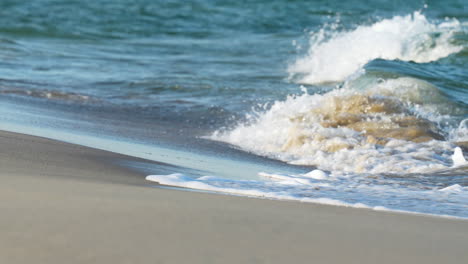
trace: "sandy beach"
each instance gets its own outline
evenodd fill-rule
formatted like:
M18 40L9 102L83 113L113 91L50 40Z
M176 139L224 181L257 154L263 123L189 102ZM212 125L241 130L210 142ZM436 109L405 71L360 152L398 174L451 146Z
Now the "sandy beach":
M427 216L381 212L361 209L249 198L157 188L145 179L146 174L137 168L130 168L119 165L135 162L156 170L167 165L51 140L7 132L0 132L0 263L369 263L468 263L468 221Z

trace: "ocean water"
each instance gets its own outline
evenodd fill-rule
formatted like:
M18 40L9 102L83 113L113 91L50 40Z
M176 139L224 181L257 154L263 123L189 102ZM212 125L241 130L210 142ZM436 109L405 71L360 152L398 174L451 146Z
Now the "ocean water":
M236 1L152 1L148 0L82 1L39 0L35 1L1 1L0 9L0 129L44 136L160 161L176 166L172 169L150 172L147 179L166 185L240 195L429 214L468 217L468 95L468 3L463 0L433 1Z

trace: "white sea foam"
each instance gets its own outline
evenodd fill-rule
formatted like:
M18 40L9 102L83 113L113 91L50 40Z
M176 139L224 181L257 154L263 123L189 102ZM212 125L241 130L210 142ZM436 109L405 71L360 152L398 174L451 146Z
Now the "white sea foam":
M461 29L462 25L455 19L437 23L429 21L421 12L414 12L413 14L385 19L370 25L361 25L353 30L342 32L336 32L333 27L325 27L318 31L311 34L309 52L289 66L288 70L291 79L299 83L310 84L325 82L341 81L359 70L368 62L375 59L414 61L420 63L435 61L462 50L462 48L451 43L454 34Z
M374 191L379 197L383 194L388 192L391 197L398 193L390 186L353 185L352 181L338 181L339 184L332 186L326 182L320 185L320 181L314 181L310 179L305 179L303 175L290 175L266 173L262 172L261 176L271 180L266 182L252 181L239 181L223 179L211 176L193 177L181 174L157 175L150 175L145 178L148 180L163 185L229 194L270 199L279 200L286 200L320 204L328 205L370 209L381 211L387 211L404 213L423 214L416 209L411 210L391 209L386 206L380 205L370 205L364 202L345 202L339 199L324 197L320 197L322 188L325 190L333 189L335 193L348 193L348 186L351 186L353 190L350 194L366 192L371 196L361 196L361 198L371 197ZM407 192L406 199L411 200L418 196L422 196L426 199L435 195L436 199L441 195L446 199L455 199L468 187L463 187L457 184L435 191L413 191L415 196L407 195L412 192ZM457 218L446 214L439 214L438 216ZM297 186L306 186L302 189ZM307 181L299 181L301 178ZM381 202L387 202L384 198ZM428 206L433 206L430 202ZM464 199L464 196L458 199ZM391 204L395 201L389 201Z
M146 180L159 183L159 184L177 187L186 188L231 194L253 197L257 197L282 200L293 200L303 202L307 202L330 205L360 208L367 208L371 209L373 208L361 203L347 203L339 200L328 198L322 198L324 197L317 198L299 197L280 191L265 191L257 189L243 189L238 187L240 186L230 187L217 186L204 181L208 178L203 177L193 178L177 173L176 174L162 175L150 175L146 177ZM217 179L214 177L209 177L215 183ZM271 176L275 177L280 175L271 174ZM218 181L225 182L222 178ZM281 177L282 181L286 179Z
M466 165L468 164L466 160L463 155L463 153L460 147L456 147L454 150L454 154L452 156L453 166L457 167Z
M314 170L302 176L306 177L319 180L323 180L328 178L328 175L324 172L320 170Z
M464 187L458 184L454 184L454 185L449 186L441 189L439 190L440 192L453 193L460 193L468 189L467 187Z
M340 175L348 173L387 173L398 174L435 172L451 168L453 162L451 156L455 144L437 137L431 140L427 135L432 135L430 131L423 135L429 138L422 140L417 138L413 141L400 137L397 133L396 138L389 137L382 143L368 135L369 130L357 129L356 124L363 125L375 130L374 126L383 131L407 133L395 119L410 120L419 129L435 130L442 134L447 134L455 128L448 126L438 126L447 116L439 114L439 109L445 102L443 97L432 84L413 78L398 78L377 82L367 82L366 86L357 87L353 83L324 94L290 96L284 101L277 101L266 111L254 119L238 125L235 129L228 131L217 131L212 135L212 139L228 142L248 151L285 161L293 164L312 165L323 171L329 171L333 175ZM390 112L383 112L359 114L359 122L348 125L330 125L326 119L337 111L351 97L361 100L382 100L382 105L391 106ZM356 118L352 108L349 112L339 114ZM370 106L364 105L365 111Z

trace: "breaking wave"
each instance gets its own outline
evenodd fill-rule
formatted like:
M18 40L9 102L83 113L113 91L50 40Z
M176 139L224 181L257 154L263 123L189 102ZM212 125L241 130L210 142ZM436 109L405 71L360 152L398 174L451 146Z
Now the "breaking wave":
M347 82L343 87L324 94L313 94L291 95L284 101L277 101L266 111L228 131L217 131L212 135L213 139L236 145L245 150L284 161L293 164L315 166L336 175L349 173L386 174L428 173L446 170L453 167L452 154L455 146L467 147L466 122L463 118L466 114L466 110L456 107L434 86L427 82L415 78L405 77L385 80L371 79L366 75L355 80Z
M358 71L367 63L375 59L413 61L419 63L423 63L435 61L461 51L463 47L452 44L454 34L462 30L462 25L458 20L453 19L438 23L430 22L421 12L417 11L412 14L404 16L396 16L390 19L384 19L370 25L362 25L350 31L338 32L334 30L337 25L327 26L311 34L309 50L305 56L299 58L292 64L288 68L290 79L298 83L309 84L343 81L349 76Z

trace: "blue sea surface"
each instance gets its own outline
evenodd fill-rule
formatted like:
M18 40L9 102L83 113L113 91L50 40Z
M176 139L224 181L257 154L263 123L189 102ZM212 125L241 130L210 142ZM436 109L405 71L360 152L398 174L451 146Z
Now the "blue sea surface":
M468 3L464 0L430 1L282 1L236 1L196 0L182 1L126 0L52 0L20 1L0 1L0 129L40 135L44 128L60 130L152 146L156 145L261 164L264 171L242 170L246 175L231 176L229 165L189 175L167 177L167 184L253 196L330 203L381 208L432 214L468 217L468 166L462 163L468 152ZM369 114L368 109L374 103L392 108ZM306 173L316 169L323 171L325 178L312 178ZM345 103L356 99L361 110L353 110ZM380 139L371 129L387 132ZM133 151L123 149L111 149L129 154ZM332 120L346 115L348 121ZM452 158L457 147L462 154ZM91 146L88 142L69 141ZM357 128L356 117L362 126Z

